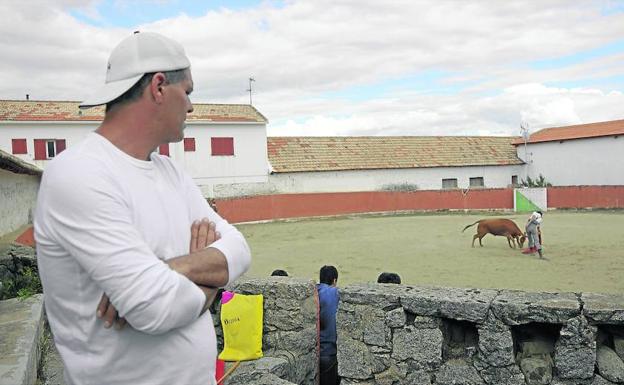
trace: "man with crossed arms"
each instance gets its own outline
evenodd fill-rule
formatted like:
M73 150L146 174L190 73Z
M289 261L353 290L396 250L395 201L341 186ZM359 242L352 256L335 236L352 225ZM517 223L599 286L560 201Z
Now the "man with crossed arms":
M47 166L42 179L35 217L35 236L46 311L57 347L65 366L66 384L215 384L216 340L212 319L207 309L214 297L217 288L232 282L247 270L251 261L250 251L243 235L212 210L191 178L171 160L153 152L161 144L181 141L184 136L185 118L193 109L189 96L193 89L190 63L181 45L159 34L137 32L124 40L112 51L107 66L106 83L82 104L82 108L106 104L105 118L97 130L59 155Z

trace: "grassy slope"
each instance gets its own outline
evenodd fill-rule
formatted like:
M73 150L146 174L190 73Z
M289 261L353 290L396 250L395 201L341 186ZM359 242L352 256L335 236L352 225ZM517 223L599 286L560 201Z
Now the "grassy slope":
M267 276L273 269L282 268L295 276L317 279L318 269L324 264L335 264L340 272L339 283L373 282L381 271L399 272L405 284L468 287L511 288L533 291L569 291L622 292L624 288L622 276L624 255L624 212L550 212L545 215L543 229L545 255L550 259L542 262L534 256L527 256L509 248L505 238L488 235L483 240L484 247L470 248L472 237L476 232L476 226L461 232L463 227L483 217L483 215L426 215L348 218L240 225L239 229L246 235L254 256L250 276ZM522 228L526 215L514 215L501 216L511 218Z

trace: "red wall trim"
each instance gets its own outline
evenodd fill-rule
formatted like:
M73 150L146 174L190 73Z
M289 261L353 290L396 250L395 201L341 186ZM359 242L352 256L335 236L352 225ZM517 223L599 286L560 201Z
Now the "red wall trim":
M567 187L551 187L547 189L547 199L549 207L558 208L624 208L624 186L571 186Z
M471 190L464 194L459 190L440 190L409 192L359 192L337 193L289 194L258 196L221 200L217 201L217 206L221 215L231 222L238 222L284 218L333 215L357 213L412 210L469 209L493 209L504 208L511 209L513 205L513 189L484 189L482 190Z
M513 210L513 188L469 190L465 195L462 190L441 190L406 192L361 192L294 194L269 195L217 200L218 213L232 223L285 218L338 215L345 214L375 212L387 212L409 210L419 211L452 209L457 210L483 210L494 209ZM577 187L558 187L548 188L547 195L549 207L554 208L624 208L624 186L581 186Z

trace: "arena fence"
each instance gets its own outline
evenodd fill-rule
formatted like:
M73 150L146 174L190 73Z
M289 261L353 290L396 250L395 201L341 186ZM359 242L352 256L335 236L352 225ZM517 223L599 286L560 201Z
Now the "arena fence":
M233 223L290 218L341 215L362 213L416 211L471 210L514 210L514 188L504 188L502 189L436 190L405 192L389 192L383 191L361 192L292 194L262 195L217 200L216 203L220 214ZM601 209L624 208L624 186L568 186L547 188L548 209Z

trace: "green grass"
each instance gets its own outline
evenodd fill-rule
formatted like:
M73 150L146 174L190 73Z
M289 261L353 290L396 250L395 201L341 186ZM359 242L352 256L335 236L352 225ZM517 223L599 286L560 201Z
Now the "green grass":
M361 282L374 282L381 271L398 272L405 284L489 288L508 288L532 291L573 291L621 293L624 289L624 212L550 212L545 214L542 229L546 261L522 254L518 249L510 249L505 238L488 235L483 239L484 247L471 248L472 237L476 232L476 225L461 233L465 226L489 214L454 214L346 217L342 218L238 225L239 229L245 234L252 250L253 262L249 276L268 276L272 270L279 268L287 270L291 276L318 279L318 269L325 264L333 264L339 269L339 285ZM523 214L495 215L512 219L523 229L527 215Z

